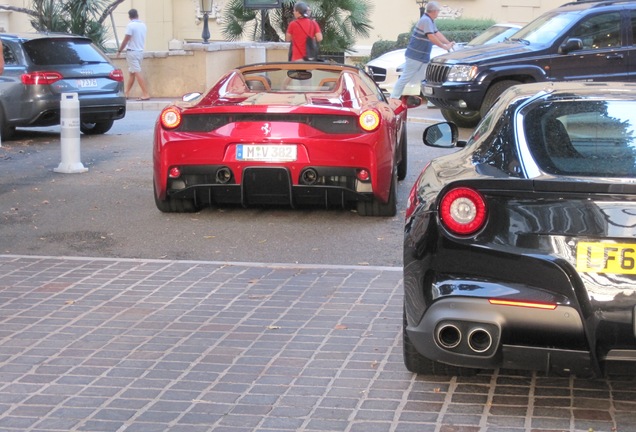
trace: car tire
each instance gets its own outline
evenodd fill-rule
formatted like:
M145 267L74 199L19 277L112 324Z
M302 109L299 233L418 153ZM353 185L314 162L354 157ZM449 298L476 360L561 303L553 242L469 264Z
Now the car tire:
M90 135L96 135L103 134L109 131L112 127L114 123L114 120L108 120L106 121L90 123L92 122L80 122L80 130L83 134Z
M397 168L397 177L400 182L405 179L407 174L408 168L408 158L407 135L407 128L406 123L403 127L403 129L400 140L400 144L401 160Z
M360 216L387 217L394 217L397 213L397 169L394 169L391 182L388 203L382 203L376 197L371 201L359 201L357 204L357 210Z
M479 369L465 368L441 363L427 358L420 354L410 340L406 329L407 325L406 318L406 314L404 311L403 316L403 358L405 366L410 372L423 375L454 376L475 376L479 371Z
M447 121L455 123L458 127L465 128L474 128L478 124L481 119L480 111L458 111L446 109L441 109L441 114Z
M506 90L511 87L515 85L522 84L518 81L510 80L504 80L494 84L488 89L484 98L480 109L480 113L481 117L485 116L496 101L499 96Z
M164 213L192 213L198 211L199 207L195 204L194 200L184 199L178 199L167 197L164 201L158 198L156 190L156 186L153 185L153 190L154 194L155 202L157 209Z

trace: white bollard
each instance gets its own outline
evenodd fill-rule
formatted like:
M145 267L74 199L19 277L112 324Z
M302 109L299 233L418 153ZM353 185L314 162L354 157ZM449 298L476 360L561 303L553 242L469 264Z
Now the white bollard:
M61 136L61 161L58 167L54 169L55 172L64 173L80 173L87 172L89 169L84 167L80 159L80 115L78 93L61 93L60 114Z

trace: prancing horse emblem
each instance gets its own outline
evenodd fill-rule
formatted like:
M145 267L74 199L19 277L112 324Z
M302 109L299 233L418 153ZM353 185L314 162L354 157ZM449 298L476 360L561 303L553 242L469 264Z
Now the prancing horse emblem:
M263 130L264 135L269 135L271 131L271 126L269 123L265 123L261 128L262 132Z

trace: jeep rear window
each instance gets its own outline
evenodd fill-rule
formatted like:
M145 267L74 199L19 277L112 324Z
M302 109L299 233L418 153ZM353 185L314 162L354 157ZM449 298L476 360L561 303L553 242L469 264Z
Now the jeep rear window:
M524 129L530 151L541 169L545 172L556 175L598 177L619 177L636 178L636 101L620 100L592 100L578 101L571 100L557 102L543 103L531 109L524 117Z
M49 39L44 38L32 40L24 43L24 49L33 64L41 66L62 65L79 65L87 63L98 63L107 62L104 56L94 47L90 41L78 39L59 39L55 38Z

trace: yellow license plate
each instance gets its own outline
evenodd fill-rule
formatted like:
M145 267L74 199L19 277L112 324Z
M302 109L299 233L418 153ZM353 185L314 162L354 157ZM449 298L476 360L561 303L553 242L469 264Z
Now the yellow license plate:
M594 273L631 274L636 274L636 244L628 244L604 242L580 242L577 244L576 257L576 268L579 272Z

